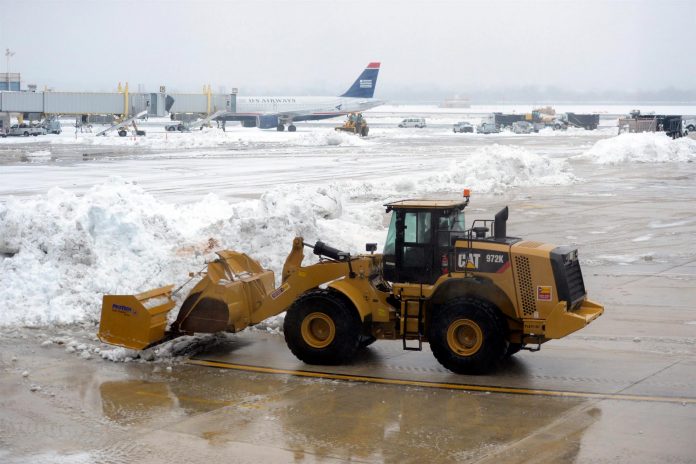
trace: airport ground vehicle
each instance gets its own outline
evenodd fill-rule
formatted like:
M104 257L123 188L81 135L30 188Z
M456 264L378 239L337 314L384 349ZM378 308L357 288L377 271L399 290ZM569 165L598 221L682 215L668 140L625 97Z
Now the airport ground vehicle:
M375 254L376 244L366 244L367 254L353 255L318 242L312 247L297 236L283 267L281 286L275 287L274 273L243 253L222 250L181 305L176 321L166 333L167 313L176 305L171 298L173 285L134 295L104 295L99 334L101 341L139 350L180 335L196 333L237 332L287 310L284 322L285 343L300 360L310 364L338 364L350 361L358 350L378 339L401 340L404 350L420 350L427 340L436 359L453 372L471 374L490 371L501 359L522 349L539 350L542 343L563 337L586 326L603 313L603 306L588 300L576 249L506 236L507 206L491 220L476 220L466 230L463 213L470 199L466 190L463 200L403 200L384 205L392 215L383 254ZM302 267L306 245L321 259L318 263Z
M426 122L424 118L406 118L401 121L398 126L400 128L426 128Z
M335 127L335 131L342 131L357 134L363 137L367 136L369 133L369 127L366 121L361 113L350 113L347 118L343 125Z
M54 134L58 135L62 132L62 128L61 124L59 120L55 118L51 118L45 120L42 124L42 126L48 134Z
M456 122L453 126L453 132L455 133L459 132L460 133L473 133L474 131L473 125L469 123L464 121Z
M11 126L7 134L7 135L12 136L32 136L45 135L46 131L43 127L39 126L32 125L25 123L20 124L15 124Z
M476 131L478 133L484 134L499 133L500 131L499 127L494 123L488 122L482 122L477 126Z
M628 132L632 133L649 132L665 132L666 135L674 139L688 135L689 130L687 125L685 125L681 115L665 115L643 114L638 110L633 110L627 117L619 118L618 123L618 133Z
M599 122L599 114L579 114L570 112L566 113L557 114L553 108L548 107L538 108L529 113L517 114L506 114L498 112L488 114L482 121L487 123L494 124L500 129L511 128L518 122L527 122L533 124L533 130L536 132L546 127L550 127L556 130L564 130L571 126L591 130L597 129Z
M535 128L534 124L528 121L517 121L512 124L512 129L513 133L518 134L529 134L533 132L539 132Z

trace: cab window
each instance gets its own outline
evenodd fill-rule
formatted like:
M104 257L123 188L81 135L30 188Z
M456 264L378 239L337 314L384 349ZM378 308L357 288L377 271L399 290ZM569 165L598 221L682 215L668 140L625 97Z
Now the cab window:
M391 217L391 220L384 248L383 255L395 255L396 230L396 222L397 214L393 213Z
M426 244L431 242L431 212L407 212L405 215L405 224L406 228L404 234L404 243L410 243Z

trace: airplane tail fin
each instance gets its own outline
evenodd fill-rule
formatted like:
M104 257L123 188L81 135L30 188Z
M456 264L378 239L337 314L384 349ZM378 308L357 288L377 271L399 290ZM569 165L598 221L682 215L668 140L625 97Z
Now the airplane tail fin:
M345 93L340 96L342 97L367 98L373 98L380 66L380 62L370 62L368 65L359 77Z

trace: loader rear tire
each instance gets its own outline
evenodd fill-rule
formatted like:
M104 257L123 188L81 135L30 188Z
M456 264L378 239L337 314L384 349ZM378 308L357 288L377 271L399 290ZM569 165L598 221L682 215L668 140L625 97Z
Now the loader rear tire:
M432 352L438 361L445 367L456 373L463 374L482 374L491 371L504 356L508 348L506 336L505 322L494 305L485 301L470 297L460 297L452 300L444 305L434 315L429 328L429 339Z
M348 301L335 291L327 290L315 290L307 293L297 299L288 310L284 322L284 334L287 345L296 357L308 364L331 365L341 364L349 362L354 356L359 347L361 339L361 322L357 312Z

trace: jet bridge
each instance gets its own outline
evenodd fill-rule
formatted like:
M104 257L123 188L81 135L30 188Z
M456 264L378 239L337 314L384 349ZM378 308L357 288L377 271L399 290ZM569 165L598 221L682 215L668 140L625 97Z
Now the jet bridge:
M130 93L127 87L121 92L103 93L81 92L44 92L0 91L0 113L75 115L120 115L124 117L143 112L152 117L163 117L170 113L192 113L209 115L218 111L229 112L236 112L236 93L226 94L212 94L208 89L207 93L197 94Z

